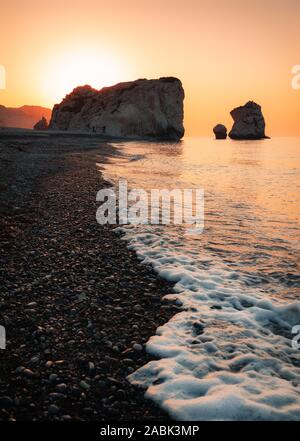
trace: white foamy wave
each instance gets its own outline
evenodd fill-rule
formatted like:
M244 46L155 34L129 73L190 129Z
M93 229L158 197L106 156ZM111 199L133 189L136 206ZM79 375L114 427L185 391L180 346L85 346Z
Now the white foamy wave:
M234 142L229 140L221 144L209 138L193 138L173 145L162 143L126 143L121 147L122 156L106 167L105 174L116 183L121 176L126 177L130 187L147 189L158 188L205 188L205 229L202 235L187 235L185 230L179 226L160 226L142 225L118 229L125 233L124 239L145 264L152 265L160 276L176 284L174 292L165 299L174 300L184 308L150 338L146 348L156 359L129 376L131 382L146 388L146 394L178 420L300 420L300 352L292 347L292 327L300 324L299 287L299 236L300 230L299 189L300 139L273 139L266 142Z
M147 389L146 396L152 399L178 420L300 420L300 369L299 354L291 345L291 327L300 323L300 302L285 302L281 299L268 297L254 286L245 288L246 275L228 268L223 262L209 256L198 257L197 241L190 241L177 231L169 229L167 235L161 227L144 226L118 228L129 243L129 248L134 249L143 262L151 265L165 279L175 283L175 294L168 295L167 299L176 301L183 306L183 311L174 316L168 323L157 329L157 333L147 342L147 351L159 359L149 363L128 377L132 383Z

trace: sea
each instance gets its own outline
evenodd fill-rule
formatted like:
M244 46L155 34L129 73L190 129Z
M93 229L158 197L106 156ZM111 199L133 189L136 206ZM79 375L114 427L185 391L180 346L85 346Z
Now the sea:
M160 225L142 224L117 226L116 230L146 265L151 265L159 276L174 283L174 290L163 300L175 302L180 308L171 320L159 328L147 343L146 349L152 356L152 360L129 376L130 382L145 389L145 395L178 420L300 420L300 157L300 138L277 138L253 141L216 140L204 138L186 138L178 143L133 141L114 144L119 153L104 167L104 177L116 187L120 179L126 179L129 187L147 190L155 189L202 189L204 193L204 229L196 234L190 234L186 225Z

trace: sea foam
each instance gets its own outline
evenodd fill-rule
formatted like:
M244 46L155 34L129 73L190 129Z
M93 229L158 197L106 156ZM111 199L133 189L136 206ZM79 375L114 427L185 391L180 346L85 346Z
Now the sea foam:
M166 296L165 300L173 300L182 305L183 311L174 316L168 323L158 328L155 336L151 337L147 345L147 352L159 359L149 363L132 374L129 379L133 384L146 388L146 396L154 400L176 419L187 420L300 420L300 369L299 354L291 346L292 326L300 322L300 301L286 302L281 299L266 298L262 292L254 287L245 289L240 273L228 270L222 262L216 262L208 268L206 259L196 258L193 245L183 254L173 249L180 246L180 239L175 240L170 234L164 234L161 228L157 227L158 233L154 234L155 227L132 227L127 226L116 229L125 233L124 238L145 264L150 264L162 278L175 283L174 293Z
M154 357L152 361L129 376L131 382L146 389L146 395L167 411L173 418L181 420L300 420L300 352L292 346L292 327L300 324L299 227L299 168L300 160L299 139L274 139L263 142L216 141L204 139L187 139L182 143L173 145L160 143L126 143L120 147L122 154L112 165L108 165L105 175L116 183L121 176L128 179L129 185L136 188L186 188L199 187L205 189L205 226L203 234L193 236L180 226L139 225L118 227L128 244L145 264L151 265L160 276L175 284L165 301L174 301L183 308L167 323L157 329L156 335L151 337L146 346L147 351Z

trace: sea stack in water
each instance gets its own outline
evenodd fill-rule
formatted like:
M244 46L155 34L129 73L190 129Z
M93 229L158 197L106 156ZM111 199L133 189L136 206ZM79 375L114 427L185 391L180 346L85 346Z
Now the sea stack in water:
M48 125L47 121L45 117L42 117L41 120L38 121L34 126L34 130L46 130L48 129Z
M227 137L227 129L224 125L220 124L217 124L213 129L213 131L215 135L216 139L226 139Z
M229 137L233 139L244 140L254 140L266 138L265 133L265 121L261 110L261 106L252 101L248 101L244 106L238 107L234 109L230 112L234 122L232 129L229 134Z
M172 77L165 77L155 80L142 79L131 82L120 83L111 87L105 87L99 91L88 86L78 87L65 97L61 103L54 106L50 123L50 129L57 130L67 130L77 132L93 132L109 136L129 138L142 138L146 137L179 140L184 136L183 117L183 110L184 90L179 79Z

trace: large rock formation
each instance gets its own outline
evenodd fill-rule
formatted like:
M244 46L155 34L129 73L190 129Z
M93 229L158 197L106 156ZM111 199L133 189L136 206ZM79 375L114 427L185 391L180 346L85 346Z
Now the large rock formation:
M242 139L249 140L266 138L265 133L265 121L261 110L261 106L252 101L249 101L243 106L233 109L230 113L234 121L233 127L228 136L233 139Z
M183 118L183 109L184 91L179 79L171 77L154 80L141 79L133 82L120 83L111 87L106 87L98 91L89 86L77 87L71 94L67 95L61 103L54 106L50 123L50 129L59 130L66 130L84 132L93 132L110 136L131 138L138 137L148 137L180 140L184 136Z
M213 131L215 135L216 139L226 139L227 137L227 129L224 125L220 124L217 124L213 129Z
M48 129L48 125L47 121L45 117L43 117L33 126L34 130L46 130Z

